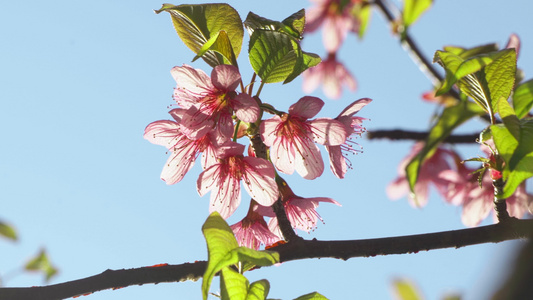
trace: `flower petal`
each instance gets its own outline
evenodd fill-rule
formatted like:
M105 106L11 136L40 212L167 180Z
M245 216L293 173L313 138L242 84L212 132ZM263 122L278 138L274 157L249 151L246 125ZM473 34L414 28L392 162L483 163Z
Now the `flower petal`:
M260 113L260 109L258 105L256 100L247 94L243 93L239 93L234 99L234 107L236 116L242 121L250 123L256 122L259 117Z
M317 178L322 174L324 169L324 165L322 157L319 149L316 144L309 140L305 139L306 140L295 139L295 144L299 154L295 156L295 169L303 178L311 180Z
M261 137L266 146L272 146L277 138L276 131L277 126L279 125L281 121L280 117L276 115L271 118L267 120L262 121L260 125L260 131Z
M213 70L211 74L211 79L213 84L217 89L225 91L234 91L238 86L241 79L241 75L240 75L238 70L235 66L231 65L217 65Z
M343 179L347 171L347 165L344 157L342 154L341 146L326 146L326 148L329 154L330 162L330 168L334 175L341 179Z
M319 118L308 122L311 126L311 131L312 131L315 142L324 145L334 146L343 144L347 138L347 134L345 126L340 122L336 120L328 118Z
M304 96L295 103L289 108L289 114L299 117L307 119L314 117L321 109L324 105L324 101L319 98L310 96Z
M274 181L275 171L272 165L264 159L252 157L245 157L243 161L247 164L243 176L245 189L256 202L264 206L270 206L277 200L279 193L275 179Z
M372 101L372 99L368 98L361 98L352 103L345 108L339 115L339 117L344 116L352 116L361 110L361 109Z

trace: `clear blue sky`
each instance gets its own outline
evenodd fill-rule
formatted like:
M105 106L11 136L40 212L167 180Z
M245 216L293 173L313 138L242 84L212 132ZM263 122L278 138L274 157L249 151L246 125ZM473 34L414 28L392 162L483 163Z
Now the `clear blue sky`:
M206 259L206 248L200 229L208 213L208 195L200 199L194 186L200 169L197 165L179 184L168 186L158 178L166 158L165 148L148 143L142 138L144 127L153 120L168 119L167 109L175 83L169 73L173 66L189 63L194 55L179 41L167 13L156 15L152 10L162 6L160 1L5 1L0 4L0 125L3 132L0 154L0 219L15 226L21 238L15 243L0 239L0 277L21 266L43 246L61 272L50 283L59 283L98 274L107 269L131 268L162 263L176 264ZM290 299L315 290L332 299L390 299L389 284L394 277L406 277L415 281L428 299L436 299L451 291L457 291L467 299L486 298L519 242L495 244L406 255L351 259L347 261L328 259L296 261L247 273L251 280L266 278L271 282L270 298ZM305 197L328 196L340 202L343 206L321 205L319 211L326 223L310 234L303 234L304 238L333 239L350 239L394 236L465 228L460 221L461 208L446 205L435 193L423 209L412 209L405 199L394 202L387 198L384 187L395 178L397 165L410 149L412 142L371 141L361 138L364 153L352 158L354 167L343 180L337 180L327 169L322 177L314 181L303 180L296 174L285 177L296 193ZM318 89L313 95L324 98L327 104L319 116L335 117L347 104L361 97L371 97L375 101L361 111L360 116L372 119L364 125L369 129L401 128L425 130L436 107L421 101L420 95L431 88L429 81L420 73L392 35L380 14L374 12L367 36L362 42L350 35L338 54L357 78L359 87L355 93L345 92L340 100L328 100ZM412 27L412 34L429 57L444 45L474 46L495 41L504 46L510 33L517 33L523 42L518 64L530 79L533 68L532 4L517 0L491 5L486 1L450 1L440 1ZM99 292L86 299L200 299L200 283L187 282L129 287L120 290ZM267 18L280 20L300 9L309 7L309 1L229 1L244 18L250 10ZM303 95L299 78L291 85L272 84L264 87L262 98L284 110ZM30 286L43 284L40 276L23 274L4 283L8 286ZM319 33L305 37L303 44L306 51L325 55ZM250 80L251 73L244 48L238 61L245 81ZM457 148L465 157L479 154L476 145ZM228 220L230 224L238 221L247 213L245 204ZM482 123L472 122L460 130L466 133L481 129ZM207 65L199 61L193 65L209 72Z

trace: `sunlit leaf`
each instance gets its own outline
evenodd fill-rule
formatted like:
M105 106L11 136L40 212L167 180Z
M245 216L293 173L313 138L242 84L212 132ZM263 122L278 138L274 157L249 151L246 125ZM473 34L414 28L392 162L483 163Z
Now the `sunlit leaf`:
M294 71L297 64L303 62L303 55L299 45L295 40L288 35L275 31L257 29L253 33L250 39L249 59L253 69L263 82L270 83L285 81Z
M526 116L529 112L533 106L533 78L517 86L514 92L512 100L514 109L518 118L520 119Z
M171 4L164 4L156 13L166 11L170 13L175 28L182 41L197 55L210 39L221 31L225 31L231 44L233 51L233 56L238 57L242 46L242 42L244 31L240 17L236 10L228 4L211 4L189 5L181 5L175 6ZM224 58L218 51L209 50L201 56L212 67L225 63ZM225 58L230 59L230 57Z
M493 110L497 112L496 103L501 98L507 100L512 92L514 86L516 73L516 50L513 48L496 52L493 62L486 66L484 70L485 76L490 93L493 106Z
M202 284L203 300L207 299L210 285L213 277L222 268L215 269L217 265L221 262L230 251L238 247L238 244L230 227L219 214L218 212L213 212L207 219L202 227L202 231L206 240L208 251L208 265L204 274Z
M516 140L520 140L520 122L515 113L513 109L508 102L506 98L500 98L498 102L498 110L501 118L505 126L510 132Z
M246 277L239 273L228 267L226 267L221 270L221 278L220 282L221 290L221 300L245 300L249 298L247 298L249 282Z
M416 287L412 283L407 280L403 279L396 279L393 283L393 290L395 294L396 294L398 299L405 300L418 300L422 299L419 292L418 292Z
M0 221L0 236L2 236L11 240L15 241L18 239L17 236L15 229L11 226L5 223Z
M33 271L42 272L45 276L46 281L49 281L58 271L51 263L44 249L41 249L37 256L31 259L25 266L25 270L29 271Z
M365 1L360 1L362 2L356 2L352 11L352 16L358 20L359 22L358 36L361 40L363 38L367 30L368 26L369 25L372 13L372 5Z
M499 198L504 199L512 195L518 186L525 180L533 176L533 142L533 119L522 119L520 122L520 135L518 140L515 137L504 124L499 124L491 126L494 142L499 154L501 155L506 163L503 172L503 178L505 182L504 190L502 195L497 195Z
M285 84L290 82L293 80L306 70L317 65L321 62L321 58L317 54L304 52L302 50L302 59L297 60L292 73L285 79L283 83Z
M329 299L317 292L311 292L313 293L306 294L294 299L295 300L327 300Z
M414 23L432 4L432 0L404 0L404 7L402 16L403 18L404 26L407 27Z
M262 300L266 299L270 289L270 285L268 281L269 280L264 279L263 280L259 280L252 283L249 288L248 293L246 300Z
M287 35L298 40L302 40L305 24L305 10L303 9L285 19L281 22L272 20L265 18L253 13L254 12L249 12L246 19L244 23L251 37L255 30L276 31Z
M494 43L492 44L482 45L467 49L465 48L454 46L448 46L444 47L445 52L450 52L462 58L463 59L467 59L481 54L485 54L490 52L494 52L499 50L499 48L498 44Z
M431 157L438 146L445 138L449 136L456 127L475 116L481 115L485 112L473 102L462 101L455 105L445 108L436 123L431 129L429 133L424 146L420 152L412 159L406 167L406 176L410 186L411 191L414 191L414 186L417 180L421 165L426 158Z
M214 51L219 53L223 56L225 64L231 64L237 67L237 61L232 49L231 42L226 32L224 31L220 31L211 37L209 41L205 43L193 60L194 61L206 54L209 50Z

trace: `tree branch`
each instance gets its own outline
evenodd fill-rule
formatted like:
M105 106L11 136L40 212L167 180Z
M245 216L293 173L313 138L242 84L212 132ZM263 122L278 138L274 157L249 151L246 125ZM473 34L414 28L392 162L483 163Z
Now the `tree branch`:
M355 257L370 257L378 255L405 254L447 248L457 248L472 245L487 243L496 243L509 240L533 237L533 220L520 220L511 217L507 222L480 227L434 233L374 239L335 241L303 240L297 239L270 249L279 253L281 262L313 258L336 258L345 260ZM207 265L205 261L176 265L167 265L118 270L108 270L100 274L86 278L68 282L47 286L23 288L0 288L0 299L30 299L38 300L61 299L88 294L107 289L112 289L135 285L165 282L177 282L189 280L198 280L203 274Z
M368 139L378 139L401 140L406 140L425 141L429 133L424 131L423 132L417 131L412 131L397 129L392 130L379 130L367 131L365 134ZM453 144L471 144L476 143L476 139L478 139L479 135L477 132L472 134L454 135L449 136L442 142Z

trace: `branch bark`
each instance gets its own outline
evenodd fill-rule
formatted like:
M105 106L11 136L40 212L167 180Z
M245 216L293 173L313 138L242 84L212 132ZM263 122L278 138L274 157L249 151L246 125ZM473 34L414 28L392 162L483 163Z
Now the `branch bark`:
M433 233L373 239L336 241L325 241L296 239L285 244L271 248L270 251L277 251L280 255L281 262L313 258L336 258L345 260L356 257L371 257L379 255L404 254L447 248L456 248L485 243L496 243L509 240L533 237L533 220L520 220L511 218L505 222L481 227ZM195 262L176 265L167 265L117 270L108 270L100 274L77 280L48 286L19 288L0 288L0 299L33 299L38 300L63 299L88 294L107 289L113 289L136 285L165 282L179 282L189 280L195 281L202 277L207 264L204 260Z
M429 133L426 131L412 131L397 129L392 130L379 130L367 131L365 134L368 139L378 139L401 140L406 140L425 141ZM477 132L472 134L451 135L446 138L443 142L453 144L472 144L476 143L476 139L478 139L479 135Z

